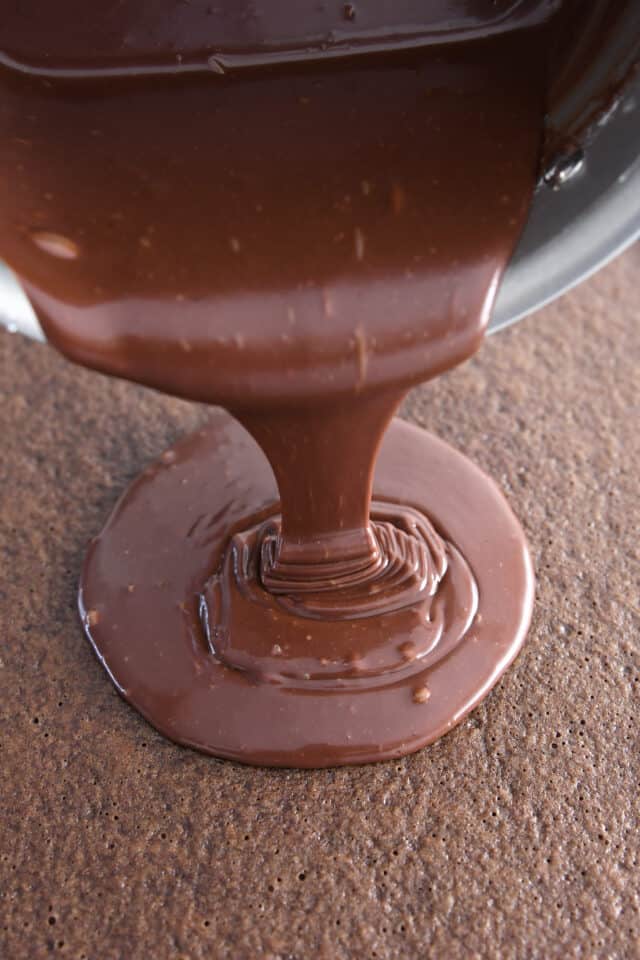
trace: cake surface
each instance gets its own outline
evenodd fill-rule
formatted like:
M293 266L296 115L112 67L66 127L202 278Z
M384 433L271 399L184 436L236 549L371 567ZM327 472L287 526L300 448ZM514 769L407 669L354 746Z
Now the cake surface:
M636 526L640 456L637 427L638 297L639 246L561 301L488 341L471 363L412 393L403 414L461 449L499 482L526 528L537 572L537 598L530 637L519 659L491 696L458 729L412 758L368 767L312 772L253 769L201 756L168 743L118 698L83 638L75 607L76 585L87 541L97 530L127 482L176 438L206 420L207 410L72 367L50 349L2 332L0 342L2 459L0 714L2 718L1 956L29 960L57 955L78 958L267 958L275 960L498 956L504 958L633 956L640 948L637 888L638 689L640 670Z

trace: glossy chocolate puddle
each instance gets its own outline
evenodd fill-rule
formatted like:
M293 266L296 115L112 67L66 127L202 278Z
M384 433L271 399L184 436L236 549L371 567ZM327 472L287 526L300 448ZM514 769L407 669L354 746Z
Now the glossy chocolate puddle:
M185 397L224 406L207 429L169 451L127 490L87 557L79 598L88 637L122 695L167 736L217 755L266 764L316 766L395 757L419 748L452 727L488 692L522 645L532 607L532 570L521 528L493 483L462 456L420 430L391 419L407 389L471 356L482 339L497 287L526 216L537 173L547 86L546 49L556 3L438 3L434 23L420 23L418 4L407 1L390 22L385 5L305 7L288 3L220 5L207 25L204 4L121 4L84 44L49 23L48 40L29 30L28 3L10 14L0 66L0 127L3 137L0 201L6 225L1 253L18 272L50 340L77 362Z

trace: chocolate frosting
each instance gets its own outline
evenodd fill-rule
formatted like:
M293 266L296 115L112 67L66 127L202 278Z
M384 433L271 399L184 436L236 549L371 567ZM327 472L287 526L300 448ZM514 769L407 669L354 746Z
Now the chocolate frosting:
M384 432L408 387L465 360L479 346L502 273L524 223L537 174L548 83L548 48L559 2L461 2L370 4L123 3L77 18L79 4L69 0L55 7L34 2L13 6L4 28L0 72L2 254L19 273L50 341L77 362L191 399L224 405L241 425L222 414L207 433L170 452L133 486L88 554L79 597L86 632L121 693L168 735L219 755L275 764L324 765L396 756L425 744L460 720L495 682L522 644L532 603L531 570L521 529L489 480L439 442L394 423L374 482L374 467Z

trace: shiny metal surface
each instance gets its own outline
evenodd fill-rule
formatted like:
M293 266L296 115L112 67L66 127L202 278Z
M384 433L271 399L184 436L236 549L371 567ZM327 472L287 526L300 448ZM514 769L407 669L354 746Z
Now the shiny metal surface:
M543 306L583 280L621 252L640 236L640 71L626 89L614 113L610 115L584 151L584 162L576 172L556 189L543 182L537 189L529 221L505 275L497 300L490 325L490 332L494 332Z
M40 326L30 305L19 284L9 269L0 262L0 322L12 332L20 332L35 339L44 339Z

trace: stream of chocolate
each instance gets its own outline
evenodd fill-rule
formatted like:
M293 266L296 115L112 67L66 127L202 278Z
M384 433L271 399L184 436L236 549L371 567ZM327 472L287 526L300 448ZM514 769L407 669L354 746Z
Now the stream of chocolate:
M548 33L560 3L438 0L425 22L424 3L160 3L95 4L90 17L71 0L53 6L32 0L4 15L0 62L0 253L19 274L50 341L76 362L184 397L226 407L258 443L271 465L235 421L217 415L209 432L172 452L131 488L88 556L80 603L90 639L122 693L168 735L214 753L257 762L312 765L395 756L421 746L459 720L496 680L522 643L531 607L531 572L521 529L487 478L437 442L394 425L374 483L374 466L383 436L406 389L466 359L480 344L500 278L526 218L537 170L546 100Z

